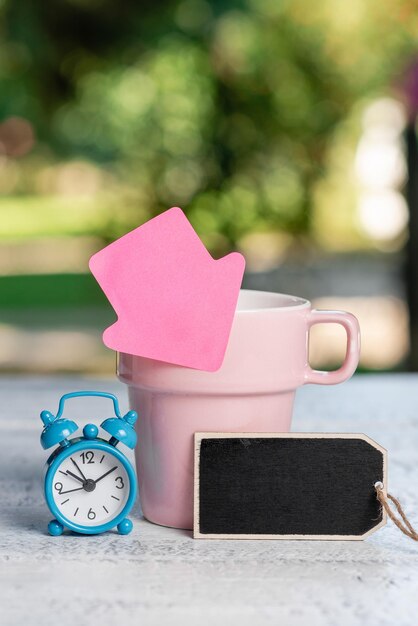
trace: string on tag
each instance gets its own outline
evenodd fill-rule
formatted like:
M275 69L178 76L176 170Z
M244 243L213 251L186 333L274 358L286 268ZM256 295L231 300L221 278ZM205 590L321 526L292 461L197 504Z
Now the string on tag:
M393 496L385 491L383 484L380 481L373 484L376 491L377 498L389 517L399 529L403 533L414 541L418 541L418 534L412 526L407 518L399 501ZM390 502L392 502L397 512L393 511Z

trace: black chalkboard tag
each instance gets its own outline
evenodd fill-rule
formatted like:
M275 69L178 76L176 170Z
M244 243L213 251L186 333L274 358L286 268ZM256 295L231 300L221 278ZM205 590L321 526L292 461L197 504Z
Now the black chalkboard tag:
M385 489L387 484L387 467L386 450L364 434L284 433L208 433L195 433L194 538L235 539L298 539L353 540L364 539L386 523L386 515L376 496L375 483L381 482Z

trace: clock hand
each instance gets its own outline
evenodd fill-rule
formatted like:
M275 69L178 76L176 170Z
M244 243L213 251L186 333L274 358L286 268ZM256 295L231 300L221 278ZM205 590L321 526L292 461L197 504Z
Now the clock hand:
M84 481L85 482L87 481L86 477L80 469L78 465L71 456L70 458L71 460L77 469Z
M78 481L82 482L82 483L86 482L84 480L73 473L67 469L66 474L70 476Z
M93 482L97 483L98 482L104 478L112 472L117 469L118 466L116 466L114 467L105 473Z
M80 487L78 488L77 488L69 490L63 492L59 492L59 495L62 495L84 489L84 487Z

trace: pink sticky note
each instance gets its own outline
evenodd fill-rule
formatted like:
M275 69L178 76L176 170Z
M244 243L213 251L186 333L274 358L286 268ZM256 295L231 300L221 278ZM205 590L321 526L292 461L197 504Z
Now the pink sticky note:
M90 260L90 269L116 312L118 320L103 333L105 346L118 351L207 371L216 371L221 366L227 345L245 265L244 257L238 253L232 253L218 260L212 258L180 208L172 208L127 234L97 253Z

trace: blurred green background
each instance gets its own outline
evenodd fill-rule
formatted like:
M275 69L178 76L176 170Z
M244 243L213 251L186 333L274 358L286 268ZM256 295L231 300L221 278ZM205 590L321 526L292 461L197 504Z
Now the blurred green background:
M173 0L169 1L111 0L0 0L0 368L4 371L67 371L112 372L115 356L101 345L100 332L115 317L88 271L88 257L104 245L172 205L182 207L214 257L236 248L247 258L246 286L309 296L318 307L346 308L359 316L363 331L362 370L406 368L410 348L409 317L404 276L409 213L404 196L407 174L404 136L408 126L408 73L417 50L418 8L414 1L328 0L316 4L307 0ZM341 359L344 342L339 329L318 326L313 334L311 352L315 366L334 366Z

